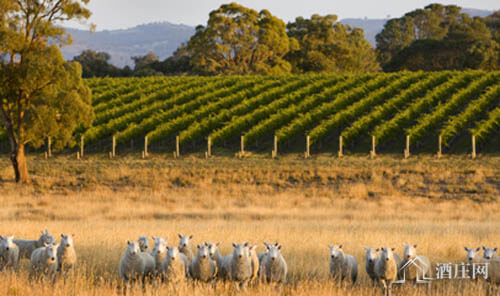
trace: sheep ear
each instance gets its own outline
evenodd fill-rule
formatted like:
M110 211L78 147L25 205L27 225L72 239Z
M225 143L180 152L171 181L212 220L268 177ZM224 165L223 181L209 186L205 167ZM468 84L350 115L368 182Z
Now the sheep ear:
M178 236L181 240L182 239L182 235L180 234L178 234Z
M70 235L73 237L77 236L73 233Z
M130 245L131 244L129 240L127 240L127 244Z
M249 245L248 241L247 243L246 241L244 244L244 247L248 247Z
M192 239L193 237L193 235L191 235L190 234L189 239Z
M236 247L236 244L234 243L231 244L233 245L231 246Z
M393 248L390 250L395 251L396 248Z
M416 244L412 247L417 248L418 245Z
M276 247L280 244L277 242L273 245Z
M221 242L217 242L216 245L218 248L221 244Z
M479 252L481 249L481 247L477 247L479 248L476 248L476 252Z
M276 248L279 250L281 250L282 246L283 245L280 245Z
M202 247L199 245L197 245L197 248L200 249Z
M486 250L486 247L484 246L481 247L483 248L481 249Z
M380 250L380 248L376 248L376 252L379 252Z
M469 247L468 249L465 245L464 248L464 250L468 252L469 251Z
M496 252L498 249L496 246L493 250Z
M338 248L341 249L342 249L343 245L339 245Z

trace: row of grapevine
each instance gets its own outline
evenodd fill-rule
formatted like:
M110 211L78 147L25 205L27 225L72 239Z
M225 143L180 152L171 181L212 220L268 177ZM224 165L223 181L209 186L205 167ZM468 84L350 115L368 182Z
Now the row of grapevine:
M415 83L420 78L425 75L421 73L403 76L385 87L377 88L373 91L368 92L356 101L351 101L351 104L342 107L334 110L336 112L329 118L321 122L311 131L310 136L311 144L317 143L321 138L330 136L333 131L341 128L352 122L366 112L372 107L383 102L392 97L400 93L404 89Z
M338 95L348 91L356 86L356 85L365 83L369 80L378 80L376 76L367 75L363 76L351 77L346 80L331 87L323 89L318 93L311 94L306 97L296 105L292 105L287 108L279 110L267 119L259 123L249 130L245 135L248 143L254 143L259 139L275 132L278 128L287 124L302 113L304 113Z
M500 107L495 108L497 109L492 110L489 114L487 119L482 121L478 123L475 129L473 129L473 133L480 142L487 140L491 136L498 133L500 129Z
M423 138L427 134L431 131L435 130L444 122L445 122L448 116L453 114L457 109L464 105L467 101L475 98L483 92L485 88L497 82L500 77L498 73L490 73L473 82L466 88L453 95L447 102L436 107L433 112L422 117L418 120L417 124L408 130L407 133L409 135L412 142L416 142Z

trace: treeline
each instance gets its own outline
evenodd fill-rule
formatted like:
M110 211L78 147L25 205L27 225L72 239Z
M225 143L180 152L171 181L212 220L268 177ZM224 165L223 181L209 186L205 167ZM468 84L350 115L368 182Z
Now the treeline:
M235 3L230 3L212 11L205 26L198 26L195 33L187 43L181 45L172 56L162 61L152 52L142 57L133 57L135 68L126 67L121 69L109 64L110 54L88 50L73 59L82 64L84 77L99 77L175 75L220 75L304 73L361 72L420 70L429 71L474 69L491 70L500 69L500 10L485 18L470 16L461 12L461 7L451 5L432 4L388 21L376 38L375 50L365 38L363 30L339 23L335 15L314 15L308 19L299 17L293 22L286 24L267 10L258 12Z

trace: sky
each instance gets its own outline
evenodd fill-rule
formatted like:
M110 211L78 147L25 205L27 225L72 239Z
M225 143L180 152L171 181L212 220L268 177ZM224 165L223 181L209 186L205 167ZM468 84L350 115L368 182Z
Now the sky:
M88 8L94 13L89 22L97 25L97 31L104 30L123 29L146 23L167 21L176 24L183 24L194 26L207 23L209 12L231 1L205 0L91 0ZM336 14L340 19L349 18L377 18L398 17L409 11L425 6L438 1L408 0L290 0L241 0L236 2L244 6L258 10L267 9L273 14L286 22L292 21L299 16L308 17L316 13L321 15ZM466 8L471 8L491 10L500 10L500 0L480 0L446 1L442 0L438 3L446 5L453 4ZM79 24L72 23L70 27L85 27Z

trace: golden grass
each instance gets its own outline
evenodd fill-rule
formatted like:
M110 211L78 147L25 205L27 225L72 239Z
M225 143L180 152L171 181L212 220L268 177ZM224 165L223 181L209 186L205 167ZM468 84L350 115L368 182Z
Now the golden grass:
M380 295L380 290L371 287L364 269L364 247L394 246L401 255L403 242L419 244L418 250L436 262L462 262L465 258L464 246L499 245L500 205L498 199L500 192L500 159L493 157L476 161L457 159L436 160L429 157L415 158L408 161L386 157L371 159L350 157L340 160L322 156L307 160L292 156L273 161L257 156L242 160L218 158L207 161L192 157L178 161L157 156L145 161L128 156L111 161L97 155L81 162L64 157L58 157L49 161L36 157L28 158L34 184L20 187L12 183L12 172L6 159L0 159L0 221L0 235L13 234L17 237L36 238L40 230L48 228L52 234L75 233L75 245L80 259L76 275L53 286L30 283L28 279L28 262L24 259L17 274L1 274L0 295L116 295L120 293L117 273L119 261L128 241L144 234L168 237L170 245L178 243L177 233L194 234L193 244L209 241L223 241L222 254L230 251L230 243L248 241L259 245L258 251L263 251L263 241L279 241L283 246L283 254L289 265L288 283L278 292L274 287L263 285L249 287L248 294L271 295ZM341 287L327 280L329 244L340 244L358 259L360 272L359 281L354 287ZM432 284L432 295L486 295L487 284L456 280ZM232 285L212 287L187 285L180 288L176 294L189 295L230 295L235 292ZM135 294L164 295L174 292L165 287L134 287ZM395 295L424 295L426 290L407 286L394 288Z

